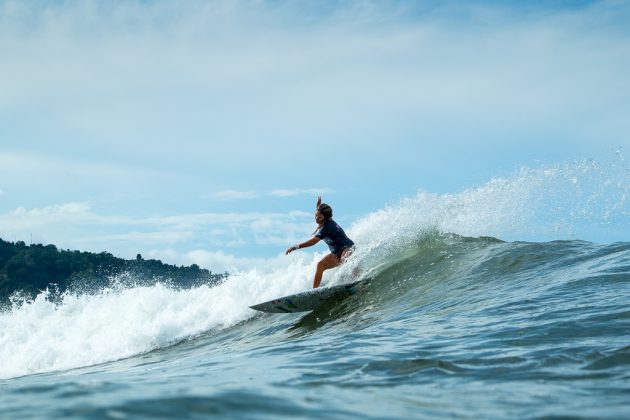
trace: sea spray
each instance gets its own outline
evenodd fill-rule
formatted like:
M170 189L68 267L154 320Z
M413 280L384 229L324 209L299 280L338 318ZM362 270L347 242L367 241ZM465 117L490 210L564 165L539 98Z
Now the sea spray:
M520 168L512 176L492 179L482 186L470 188L456 194L437 194L423 191L368 215L355 222L348 231L363 246L372 249L387 247L404 247L431 232L453 233L472 237L489 236L509 240L545 240L578 238L588 240L594 240L601 236L602 229L614 236L613 240L625 240L630 234L630 211L626 205L630 192L630 174L621 157L619 162L603 165L590 161L553 165L544 165L538 168Z
M0 379L30 374L87 366L121 359L171 345L182 340L194 338L202 333L226 329L255 315L247 306L279 295L293 293L308 287L308 281L304 274L308 271L301 259L292 263L281 272L262 273L256 270L232 274L226 281L215 287L204 285L186 290L176 289L160 283L150 286L132 286L127 280L92 294L75 294L68 292L58 296L46 290L32 300L14 301L13 307L0 312Z

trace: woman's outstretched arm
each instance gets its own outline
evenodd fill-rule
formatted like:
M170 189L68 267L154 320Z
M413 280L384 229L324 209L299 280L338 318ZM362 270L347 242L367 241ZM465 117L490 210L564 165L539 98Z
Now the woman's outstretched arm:
M296 245L288 249L285 254L286 255L298 249L309 247L314 245L320 241L321 239L315 236L310 239L302 243Z

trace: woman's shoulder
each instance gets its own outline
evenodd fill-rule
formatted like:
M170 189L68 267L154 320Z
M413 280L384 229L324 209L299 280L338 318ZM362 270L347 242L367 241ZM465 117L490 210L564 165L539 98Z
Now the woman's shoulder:
M325 224L327 228L335 231L340 230L342 229L341 225L340 225L335 221L331 218Z

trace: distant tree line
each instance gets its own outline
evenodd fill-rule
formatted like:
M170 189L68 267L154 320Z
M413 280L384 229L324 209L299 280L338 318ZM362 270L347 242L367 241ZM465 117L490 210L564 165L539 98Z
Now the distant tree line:
M8 304L10 295L19 292L26 297L33 297L53 285L60 292L75 289L83 291L97 289L112 285L112 279L122 276L136 284L143 285L164 282L176 287L186 288L206 284L218 284L227 277L227 273L215 274L194 264L190 266L181 266L169 265L153 259L146 260L139 254L132 260L118 258L107 252L95 253L65 250L59 250L56 246L39 244L27 245L22 241L12 243L0 239L0 304Z

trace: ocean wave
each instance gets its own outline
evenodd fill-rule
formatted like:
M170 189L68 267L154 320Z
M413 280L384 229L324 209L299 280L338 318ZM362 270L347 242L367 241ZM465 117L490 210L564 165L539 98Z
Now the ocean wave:
M520 170L513 178L492 180L484 186L454 195L419 194L361 218L348 229L358 248L346 265L326 273L324 286L348 282L357 270L374 279L363 293L305 316L291 328L292 337L305 337L325 325L351 319L359 325L387 324L393 320L422 323L422 316L431 315L470 339L468 346L503 345L507 339L520 345L548 343L550 334L560 340L579 341L581 334L598 338L597 327L617 331L626 301L630 261L630 245L626 242L603 245L577 240L542 242L506 241L508 236L560 235L558 226L572 226L566 232L576 232L585 224L627 225L625 199L629 186L593 163ZM286 266L266 271L253 270L232 273L221 285L177 289L164 283L134 285L133 281L120 282L94 293L70 292L59 295L47 290L31 301L20 301L0 313L0 379L95 365L138 355L248 325L267 333L264 337L257 333L242 333L248 340L269 343L275 334L284 334L281 321L263 316L247 308L252 304L308 289L320 252L289 259ZM484 331L484 342L476 343L464 331ZM445 334L436 324L428 324L426 336ZM593 301L593 295L605 298L605 303ZM520 358L526 355L517 352L511 357Z

